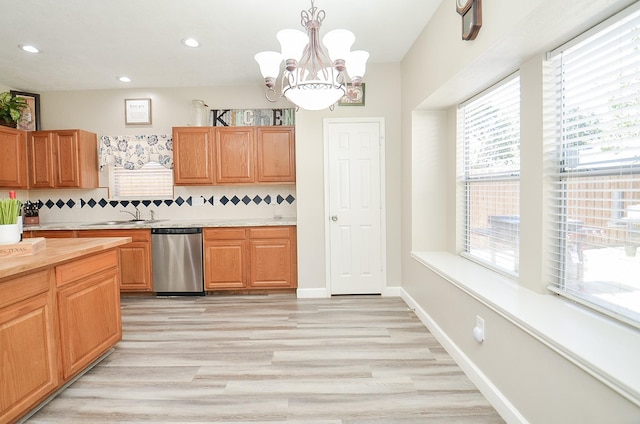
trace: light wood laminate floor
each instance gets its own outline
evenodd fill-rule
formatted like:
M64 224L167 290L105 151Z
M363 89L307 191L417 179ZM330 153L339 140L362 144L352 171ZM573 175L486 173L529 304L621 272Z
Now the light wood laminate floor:
M375 296L344 296L327 299L296 299L295 295L261 295L257 296L222 296L167 298L122 298L123 338L112 355L86 374L26 422L31 423L228 423L251 422L329 424L384 423L503 423L502 419L401 299Z

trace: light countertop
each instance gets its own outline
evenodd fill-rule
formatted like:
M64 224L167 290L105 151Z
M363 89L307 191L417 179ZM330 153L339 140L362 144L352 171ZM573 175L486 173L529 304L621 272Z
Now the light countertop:
M180 220L175 219L148 221L139 221L133 222L125 220L99 220L88 222L46 222L35 225L24 225L24 231L50 230L77 230L100 229L135 229L158 228L178 228L207 227L239 227L270 226L296 226L296 219L284 217L280 219L270 218L236 219L214 219Z

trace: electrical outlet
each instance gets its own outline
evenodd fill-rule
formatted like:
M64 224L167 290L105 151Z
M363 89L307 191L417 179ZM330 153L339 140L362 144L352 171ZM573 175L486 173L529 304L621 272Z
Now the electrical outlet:
M485 339L485 326L484 319L477 315L476 318L476 324L473 330L473 336L475 340L479 343L483 343Z
M192 205L195 206L204 206L205 202L205 201L204 197L200 196L195 196L197 197L193 197L192 201Z

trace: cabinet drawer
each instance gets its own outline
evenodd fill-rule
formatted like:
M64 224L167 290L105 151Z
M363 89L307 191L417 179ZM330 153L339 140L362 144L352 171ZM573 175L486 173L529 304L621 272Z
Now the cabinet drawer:
M76 260L74 262L62 265L56 266L56 280L58 287L91 275L104 272L109 269L117 266L118 262L117 250L114 249L107 252L94 255L84 258Z
M246 235L244 228L206 228L204 231L204 236L205 240L244 240Z
M78 237L84 238L103 237L131 237L133 242L151 242L151 229L135 229L131 230L127 229L114 229L112 230L84 230L78 231Z
M34 296L40 293L46 292L50 287L51 269L46 269L6 281L0 284L0 309L12 304Z
M32 230L30 236L34 238L36 237L55 238L75 238L75 230Z
M290 237L290 227L261 227L257 228L249 228L249 239L265 239L286 238Z

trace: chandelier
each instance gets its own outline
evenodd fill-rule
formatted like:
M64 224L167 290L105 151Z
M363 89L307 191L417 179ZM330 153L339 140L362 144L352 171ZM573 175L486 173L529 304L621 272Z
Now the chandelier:
M346 88L347 74L353 87L361 86L369 53L365 51L349 51L355 40L354 34L347 30L339 29L328 32L323 38L323 43L329 52L327 54L321 45L319 37L320 28L326 12L317 8L311 0L311 9L301 11L301 23L307 32L293 29L280 30L276 36L281 46L281 52L266 51L255 54L255 59L258 63L267 88L265 95L268 101L276 102L280 96L276 94L275 86L280 70L281 62L286 62L281 81L281 95L299 107L308 110L319 110L332 107L344 95L353 98L356 94Z

